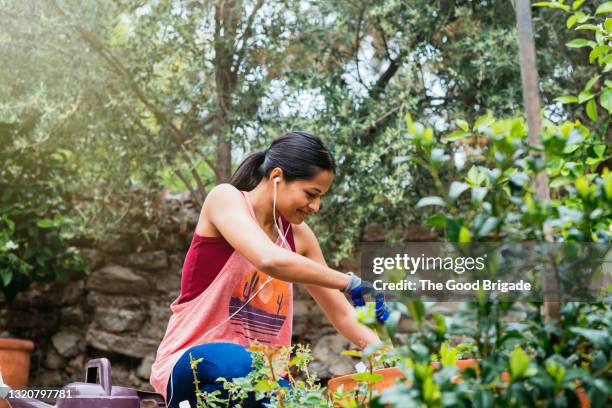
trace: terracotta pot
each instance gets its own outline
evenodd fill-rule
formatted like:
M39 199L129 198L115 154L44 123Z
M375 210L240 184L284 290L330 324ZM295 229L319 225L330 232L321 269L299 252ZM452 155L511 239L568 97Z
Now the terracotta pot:
M340 386L344 384L343 392L352 391L358 387L358 382L351 378L357 373L334 377L328 381L328 393L335 406L339 406L341 401L334 400L332 394L337 391ZM373 371L373 373L383 375L383 379L374 384L374 389L380 394L384 390L394 385L399 380L403 379L404 377L400 370L396 367L392 367ZM470 367L480 370L478 360L474 359L464 359L456 361L456 365L459 370L464 370ZM582 387L577 387L576 392L581 408L590 408L590 402L587 395ZM506 382L510 381L509 373L505 372L501 374L501 379ZM435 362L431 365L436 369L440 368L440 363ZM461 381L458 377L456 381Z
M34 348L34 343L28 340L12 339L1 338L0 341L0 370L5 383L15 389L27 387L29 374L30 360L30 355ZM0 408L5 408L9 407L8 403L4 400L0 399Z
M0 339L0 370L5 383L13 388L25 388L28 384L30 361L30 354L34 349L34 343L28 340L14 339Z

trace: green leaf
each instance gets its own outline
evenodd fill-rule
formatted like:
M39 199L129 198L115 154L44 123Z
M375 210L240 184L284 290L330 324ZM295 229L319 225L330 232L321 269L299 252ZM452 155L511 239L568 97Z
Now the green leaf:
M576 27L575 30L586 30L599 31L600 29L600 27L596 25L592 24L581 24Z
M585 86L583 90L583 92L590 91L590 90L593 86L599 79L601 76L602 75L597 75L589 80Z
M586 0L577 0L573 2L572 7L573 10L577 10L584 2Z
M530 358L518 345L513 351L511 355L510 362L510 371L511 379L513 382L522 378L527 372L530 362Z
M585 175L578 177L577 177L575 181L576 188L580 196L584 199L586 199L589 195L590 190L589 188L589 184L587 179Z
M458 242L461 243L467 243L471 242L471 234L468 228L464 226L462 226L459 232Z
M610 13L612 12L612 2L608 2L601 4L597 9L595 13L596 15Z
M441 197L437 196L430 196L422 198L421 198L415 207L419 208L427 206L446 206L445 202Z
M494 120L492 113L489 110L487 113L479 117L475 122L473 126L473 130L478 131L481 126L485 126L488 127Z
M589 54L589 62L592 63L599 57L603 54L607 52L609 47L605 45L601 45L593 49Z
M274 382L266 379L261 379L263 380L259 380L254 386L252 390L260 392L270 391L275 388L274 386Z
M612 89L606 89L600 96L600 105L605 109L609 112L608 113L612 114Z
M458 357L458 352L456 348L449 347L446 342L442 344L440 351L441 362L443 367L454 367L456 363Z
M453 181L450 186L449 191L448 197L451 202L455 202L460 195L470 187L469 184L455 181Z
M430 227L444 227L446 224L446 219L444 215L440 213L436 213L428 218L426 221L426 225Z
M532 5L532 6L537 7L545 7L561 9L567 12L569 12L570 8L569 6L565 5L555 2L537 2Z
M412 134L416 133L416 129L410 113L407 113L405 119L408 131Z
M456 122L458 127L464 131L466 131L466 133L469 129L469 126L467 122L466 121L461 119L457 119Z
M603 158L606 148L606 146L602 144L598 144L600 145L595 145L593 148L593 150L597 157L602 158Z
M554 379L557 384L561 384L562 383L565 376L565 372L566 372L565 368L560 364L559 364L554 361L550 361L546 363L546 370L549 375Z
M594 99L590 99L586 106L586 110L587 116L593 121L598 121L597 105Z
M55 222L51 219L38 219L36 225L40 228L51 228L55 226Z
M482 202L488 191L488 189L484 187L473 187L471 191L471 201L472 205L478 205Z
M461 130L456 130L452 132L449 135L444 138L447 141L452 141L463 138L471 135L469 134L471 133Z
M361 351L355 350L345 350L341 351L341 354L344 355L361 358L363 353Z
M596 42L588 40L587 39L579 38L566 43L566 46L570 48L580 48L589 46L592 47L596 46Z
M612 172L608 171L605 168L602 176L604 192L608 200L612 200Z
M364 382L369 384L373 384L382 380L384 375L365 372L361 373L359 373L351 377L354 380L358 382Z
M578 96L578 101L579 103L583 103L597 96L589 91L582 91Z
M612 18L606 18L606 19L604 23L604 27L608 32L612 32Z
M579 100L576 97L572 96L563 96L553 99L556 101L562 104L566 104L575 103Z
M4 270L0 270L0 279L2 282L4 287L9 287L7 286L11 283L13 276L13 271L9 269L2 269Z
M491 231L497 227L500 221L501 220L497 217L488 217L478 231L477 234L478 237L484 237L488 235Z
M421 301L416 300L414 301L408 301L406 304L411 314L413 319L418 323L422 322L423 319L425 315L425 307L423 302Z
M576 327L571 327L570 331L585 338L588 341L600 349L605 349L610 346L610 336L608 330L599 330L591 329Z
M577 16L576 15L572 15L567 19L566 24L566 25L568 29L572 27L572 26L576 24L577 20Z

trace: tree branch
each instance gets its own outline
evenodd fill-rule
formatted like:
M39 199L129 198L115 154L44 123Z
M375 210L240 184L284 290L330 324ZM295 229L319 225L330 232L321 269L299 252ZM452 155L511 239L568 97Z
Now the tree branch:
M240 67L242 63L247 47L247 40L251 37L252 33L252 28L256 15L259 10L263 5L263 0L258 0L254 7L252 12L247 19L247 21L245 29L240 37L236 42L235 49L239 41L242 43L239 51L237 52L237 56L235 64L232 68L233 72L237 74Z
M364 82L361 76L359 66L359 61L360 39L360 35L362 22L365 12L366 8L365 4L360 10L357 25L356 35L355 42L355 59L356 69L358 80L365 89L369 91L368 86Z

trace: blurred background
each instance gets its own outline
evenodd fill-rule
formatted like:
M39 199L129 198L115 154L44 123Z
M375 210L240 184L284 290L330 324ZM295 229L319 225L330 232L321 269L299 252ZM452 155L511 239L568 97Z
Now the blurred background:
M405 120L407 114L440 132L449 130L455 117L472 122L490 110L496 117L522 115L522 99L514 9L511 0L484 1L310 1L306 0L124 1L0 0L0 288L0 337L30 338L36 345L30 370L30 385L59 385L82 377L85 360L102 355L111 358L115 383L148 389L150 368L170 314L169 305L179 293L181 267L202 203L211 187L228 180L242 157L290 130L306 130L321 136L335 154L339 171L318 215L311 222L330 265L343 269L358 267L360 241L435 240L439 231L424 228L414 204L430 190L433 180L411 161L400 159L410 152ZM578 94L597 67L588 64L588 50L564 47L571 38L564 15L548 9L534 9L533 20L544 117L554 120L587 118L582 104L561 105L554 97ZM299 288L295 300L294 342L310 343L314 351L313 371L323 378L353 370L351 357L338 355L348 344ZM583 7L594 8L597 2L586 1Z

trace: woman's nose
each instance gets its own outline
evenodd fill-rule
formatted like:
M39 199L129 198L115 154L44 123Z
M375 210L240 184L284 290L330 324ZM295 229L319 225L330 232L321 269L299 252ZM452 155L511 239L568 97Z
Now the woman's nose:
M320 198L318 197L311 203L310 203L308 207L314 212L318 212L320 208Z

